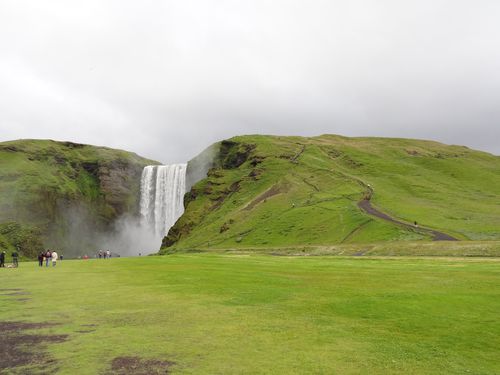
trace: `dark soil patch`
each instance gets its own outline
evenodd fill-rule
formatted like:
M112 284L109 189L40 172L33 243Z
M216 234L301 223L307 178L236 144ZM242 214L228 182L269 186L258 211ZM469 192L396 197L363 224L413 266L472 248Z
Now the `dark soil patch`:
M16 300L16 301L21 302L26 302L32 299L28 298L19 298L17 299Z
M61 343L67 339L67 335L26 334L24 331L46 328L56 324L44 323L11 322L0 322L0 374L3 370L12 369L22 366L30 366L32 372L41 371L45 374L57 372L56 361L47 354L44 349L47 343Z
M240 189L240 182L242 181L237 181L233 183L232 183L230 187L221 192L221 195L218 196L210 199L215 202L214 204L211 208L211 210L215 210L219 208L225 201L228 198L233 194L239 191Z
M251 210L258 204L266 199L278 194L282 192L280 188L276 185L274 185L268 190L262 194L245 207L244 210Z
M175 364L173 362L150 359L142 359L138 357L124 356L126 357L118 357L114 358L111 364L111 370L106 374L121 375L143 375L164 374L168 374L170 367Z
M17 322L0 322L0 331L3 335L5 332L16 331L20 331L34 329L40 329L48 326L50 326L46 324L42 323L37 323Z
M83 334L95 332L95 330L79 330L75 332L80 333L82 333Z
M10 292L4 293L0 293L1 295L10 296L28 295L31 294L27 292L17 291L15 292Z
M94 324L83 324L80 326L85 327L95 327L98 325Z

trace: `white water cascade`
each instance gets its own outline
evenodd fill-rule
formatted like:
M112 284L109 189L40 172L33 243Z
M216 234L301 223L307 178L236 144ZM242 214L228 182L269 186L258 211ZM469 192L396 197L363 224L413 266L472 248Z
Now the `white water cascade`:
M173 164L175 165L157 166L148 166L144 168L141 180L141 193L140 206L141 222L142 226L148 228L157 237L161 238L167 234L169 230L183 213L184 209L183 199L186 191L186 176L187 164Z

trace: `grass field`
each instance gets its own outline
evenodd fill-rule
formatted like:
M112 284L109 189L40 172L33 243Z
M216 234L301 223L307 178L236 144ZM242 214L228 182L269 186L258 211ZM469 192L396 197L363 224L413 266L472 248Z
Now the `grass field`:
M21 263L20 269L0 269L0 327L4 328L0 334L0 372L19 374L56 372L63 374L151 373L204 374L500 374L499 350L500 346L500 260L496 258L432 258L278 257L258 255L178 254L164 257L64 261L53 268L39 268L35 263ZM40 326L16 325L8 322L44 323ZM20 366L5 368L17 358Z

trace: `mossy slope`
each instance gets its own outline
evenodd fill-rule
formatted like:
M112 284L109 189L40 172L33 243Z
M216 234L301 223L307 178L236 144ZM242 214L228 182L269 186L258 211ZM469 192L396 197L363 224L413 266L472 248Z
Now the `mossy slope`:
M126 213L134 215L137 211L141 173L144 166L157 163L124 151L65 142L58 142L47 140L21 140L0 143L0 239L8 249L17 245L23 254L32 257L42 242L45 246L53 246L69 255L92 249L93 233L109 231L114 221ZM29 233L32 241L30 246L22 245L27 241L24 234ZM75 237L75 233L81 234Z
M374 188L373 205L392 216L406 222L416 221L422 226L439 230L463 240L500 240L500 157L459 146L448 146L436 142L406 139L354 138L326 135L310 138L296 137L258 136L236 137L222 143L207 178L199 181L185 197L186 211L163 241L161 253L185 249L234 248L329 244L427 240L427 236L419 231L401 227L367 215L358 208L357 203L366 193L366 185Z

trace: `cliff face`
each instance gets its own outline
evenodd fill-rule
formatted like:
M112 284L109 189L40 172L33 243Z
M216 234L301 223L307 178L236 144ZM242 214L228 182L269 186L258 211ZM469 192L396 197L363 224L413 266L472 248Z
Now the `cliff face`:
M310 138L266 136L257 135L236 137L216 144L215 151L195 160L197 165L211 166L206 177L194 184L185 197L185 212L164 239L160 253L193 249L267 248L288 246L329 245L344 243L369 243L387 241L431 240L434 233L460 240L500 240L500 157L461 146L452 146L430 141L380 138L350 138L331 135Z
M0 235L3 246L9 248L19 247L23 254L32 257L41 245L57 248L68 255L75 255L94 251L95 239L112 230L117 219L126 215L133 216L138 214L138 204L140 189L140 177L144 166L158 163L124 151L65 142L34 140L24 140L0 143ZM22 233L30 233L30 246L24 245Z

